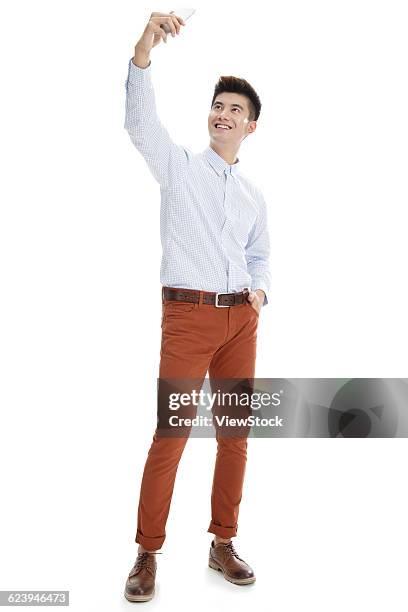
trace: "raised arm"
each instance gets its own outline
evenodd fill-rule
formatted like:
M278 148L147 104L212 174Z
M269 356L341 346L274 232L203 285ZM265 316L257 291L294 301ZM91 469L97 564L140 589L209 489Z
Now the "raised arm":
M167 35L161 25L167 26L174 38L180 33L181 25L185 25L183 19L172 14L153 12L140 39L136 44L133 58L129 61L128 76L126 83L126 108L125 127L134 145L143 156L153 175L161 186L165 187L173 180L177 180L188 165L188 151L181 146L174 143L157 116L154 92L150 75L151 70L150 51L163 40L167 43Z

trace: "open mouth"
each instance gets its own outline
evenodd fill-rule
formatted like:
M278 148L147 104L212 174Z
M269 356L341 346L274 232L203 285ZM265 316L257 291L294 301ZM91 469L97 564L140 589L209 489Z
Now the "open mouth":
M231 128L232 127L225 125L227 124L216 123L215 126L216 129L225 130L230 130Z

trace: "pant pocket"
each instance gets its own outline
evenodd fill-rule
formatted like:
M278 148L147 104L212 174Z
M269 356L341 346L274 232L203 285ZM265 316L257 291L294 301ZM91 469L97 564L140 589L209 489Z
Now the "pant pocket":
M181 320L185 317L195 309L196 305L195 303L185 302L170 301L163 304L162 323L162 328L167 321L174 321Z
M249 302L246 302L247 305L252 311L257 318L259 318L259 314L253 307Z

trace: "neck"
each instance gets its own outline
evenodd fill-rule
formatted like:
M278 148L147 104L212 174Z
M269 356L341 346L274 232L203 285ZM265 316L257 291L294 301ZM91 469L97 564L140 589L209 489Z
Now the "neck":
M237 160L237 155L240 148L232 147L221 146L211 141L210 146L227 164L233 165Z

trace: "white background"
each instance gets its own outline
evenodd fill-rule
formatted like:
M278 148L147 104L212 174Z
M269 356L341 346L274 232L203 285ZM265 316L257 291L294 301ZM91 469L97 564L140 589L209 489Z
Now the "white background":
M0 589L70 589L73 610L126 610L132 607L122 596L125 579L135 557L136 510L141 473L155 424L155 390L160 344L160 292L159 189L123 128L127 65L151 10L171 11L175 6L138 6L136 2L56 2L37 0L1 4L1 137L2 159L0 239L1 454ZM269 207L273 288L260 320L257 376L269 377L403 377L407 375L407 136L407 7L403 1L286 1L276 2L195 2L196 12L180 36L152 52L152 71L160 116L175 140L198 152L208 146L207 116L215 82L222 73L246 77L259 92L263 105L257 131L246 140L239 155L246 174L264 191ZM150 609L234 610L406 611L407 496L406 491L407 446L405 440L252 440L236 547L257 572L257 584L246 589L233 586L207 567L209 502L215 447L214 440L191 440L183 456L159 569L157 595Z

